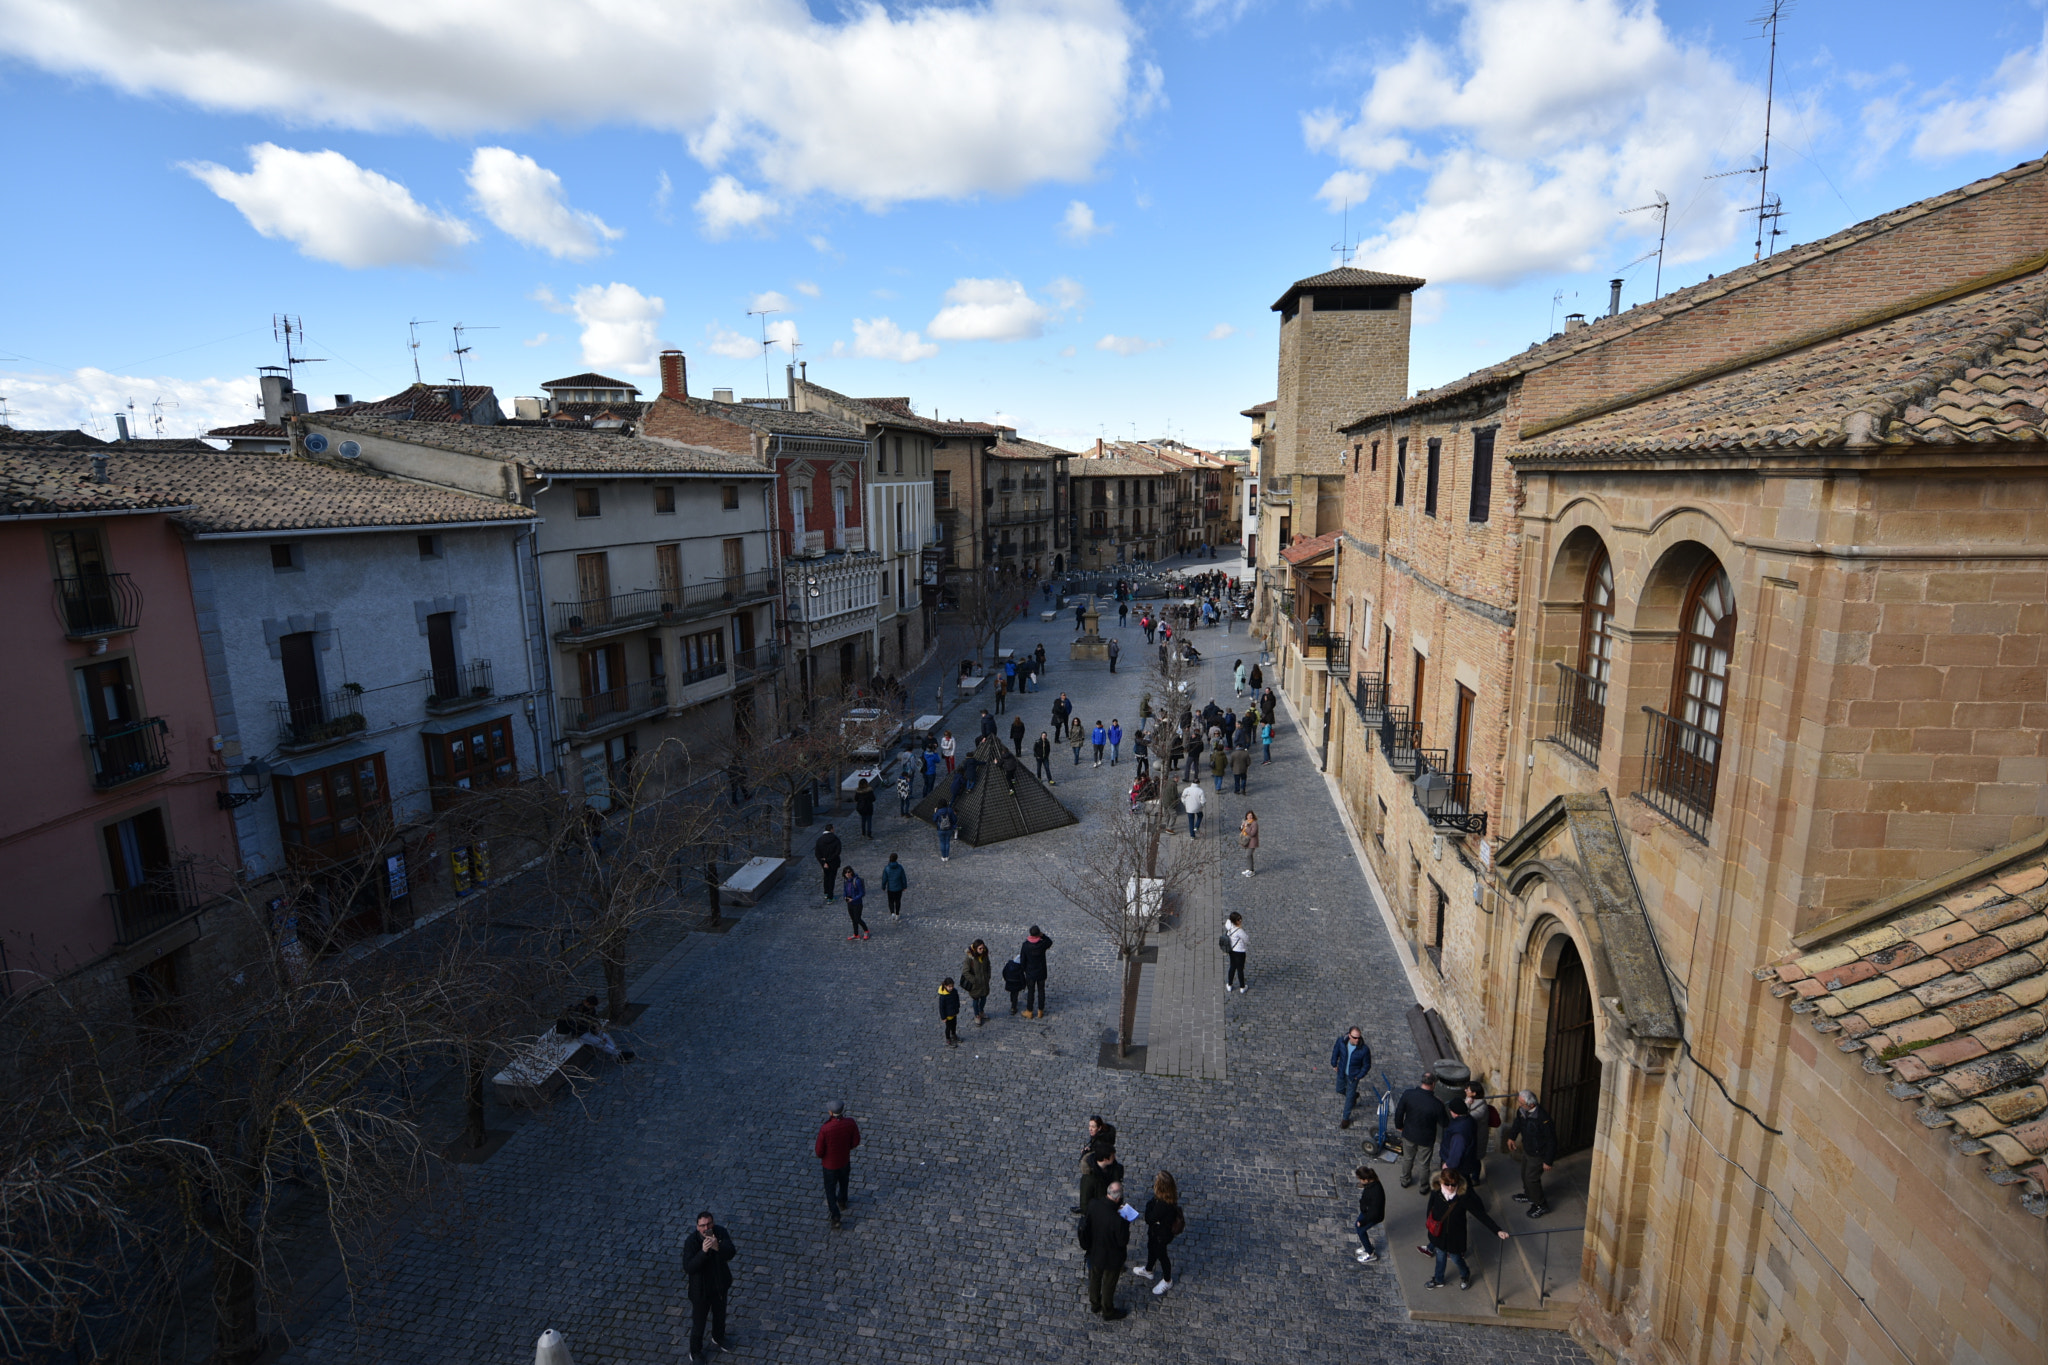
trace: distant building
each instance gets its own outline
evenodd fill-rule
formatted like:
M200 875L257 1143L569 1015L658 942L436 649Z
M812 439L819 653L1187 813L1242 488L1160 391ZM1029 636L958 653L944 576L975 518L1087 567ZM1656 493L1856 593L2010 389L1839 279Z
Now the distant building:
M546 397L542 399L515 398L515 418L528 420L548 419L590 422L599 427L637 422L647 406L639 401L640 390L628 382L592 372L547 381L540 385Z

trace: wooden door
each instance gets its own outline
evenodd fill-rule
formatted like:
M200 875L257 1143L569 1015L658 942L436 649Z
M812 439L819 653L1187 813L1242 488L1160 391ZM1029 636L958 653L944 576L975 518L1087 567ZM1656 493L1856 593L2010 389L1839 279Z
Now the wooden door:
M325 719L321 703L317 659L313 632L303 632L282 636L279 642L281 663L292 728L318 724Z
M1457 774L1469 774L1471 736L1476 697L1473 692L1460 684L1457 688L1457 706L1452 757L1452 773Z
M1601 1066L1595 1051L1593 1004L1583 964L1574 943L1565 943L1550 988L1542 1099L1554 1122L1559 1156L1592 1146L1597 1126Z
M751 652L755 647L755 624L753 611L744 611L734 617L735 640L737 649L745 662L752 664Z
M452 699L461 693L454 636L454 613L434 613L427 617L432 688L435 695L444 699Z
M86 666L79 671L91 733L102 736L129 724L136 716L126 659Z
M682 604L683 582L679 544L662 544L656 546L657 572L660 589L664 601L677 607Z
M723 556L724 576L734 591L738 590L737 581L745 576L745 543L743 538L728 538L723 540Z
M577 585L582 615L587 624L603 624L609 621L610 584L607 552L576 555Z

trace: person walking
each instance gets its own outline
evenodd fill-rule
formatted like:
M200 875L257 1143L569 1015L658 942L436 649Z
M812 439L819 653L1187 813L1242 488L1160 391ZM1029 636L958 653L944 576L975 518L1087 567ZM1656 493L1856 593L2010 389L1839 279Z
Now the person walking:
M1089 738L1093 748L1093 767L1099 768L1103 762L1107 740L1107 731L1099 719L1091 729Z
M1242 659L1234 661L1233 670L1233 679L1236 697L1242 698L1248 678L1246 665Z
M1528 1204L1526 1215L1531 1218L1541 1218L1550 1212L1541 1175L1552 1167L1556 1154L1555 1128L1550 1115L1538 1102L1534 1092L1524 1089L1517 1095L1517 1111L1502 1130L1504 1146L1515 1155L1522 1172L1523 1191L1513 1196L1514 1200Z
M1426 1251L1434 1255L1435 1267L1432 1279L1426 1282L1425 1289L1443 1288L1448 1261L1455 1261L1460 1270L1460 1290L1470 1289L1471 1274L1466 1255L1468 1248L1467 1218L1475 1218L1504 1241L1511 1235L1498 1225L1471 1191L1464 1177L1453 1170L1444 1169L1432 1183L1424 1222L1429 1236Z
M831 824L827 823L814 845L814 857L820 866L822 875L824 900L828 903L832 901L838 888L842 843Z
M1067 693L1063 691L1056 699L1052 709L1052 729L1064 732L1067 721L1074 710Z
M1021 955L1006 962L1002 972L1003 984L1010 997L1010 1012L1013 1017L1019 1013L1019 994L1028 987Z
M1045 1000L1048 971L1047 953L1052 944L1051 936L1043 934L1038 925L1031 925L1018 954L1023 965L1025 982L1025 1017L1043 1019L1045 1015Z
M1247 794L1248 775L1251 764L1251 758L1248 748L1233 748L1230 754L1230 767L1233 777L1233 793L1238 794Z
M1467 1082L1464 1092L1468 1112L1474 1120L1477 1138L1477 1174L1471 1181L1475 1189L1485 1184L1484 1163L1491 1150L1494 1138L1493 1131L1501 1126L1502 1121L1498 1109L1486 1099L1482 1084L1477 1079Z
M1050 765L1050 758L1053 751L1053 745L1048 733L1043 731L1033 747L1033 754L1035 761L1035 774L1046 782L1048 786L1056 785Z
M1149 775L1149 741L1145 731L1141 728L1135 736L1133 743L1137 771L1136 776L1141 781Z
M907 767L895 784L895 790L899 800L899 816L907 819L911 814L914 797L914 789L910 772Z
M1425 1182L1434 1169L1433 1158L1440 1128L1448 1121L1448 1112L1434 1092L1435 1076L1425 1071L1419 1085L1403 1091L1392 1118L1402 1137L1402 1167L1401 1186L1406 1189L1415 1183L1415 1172L1419 1165Z
M1221 711L1218 723L1220 727L1224 747L1234 747L1238 720L1234 710L1226 708Z
M1262 720L1258 730L1258 738L1263 750L1262 764L1270 764L1273 758L1271 753L1273 734L1271 720Z
M1198 782L1189 782L1180 792L1180 801L1187 816L1189 837L1194 838L1199 837L1199 831L1206 802L1206 794Z
M689 1357L692 1362L705 1361L704 1336L708 1318L712 1344L724 1353L732 1350L726 1339L726 1313L733 1276L729 1266L737 1251L727 1230L717 1225L710 1210L698 1213L693 1234L686 1235L683 1262L692 1314Z
M818 1131L814 1143L814 1153L821 1161L830 1228L837 1229L841 1226L841 1215L849 1206L850 1154L862 1141L857 1123L845 1116L845 1101L835 1100L828 1105L828 1117Z
M871 840L876 796L873 786L865 779L861 779L855 792L854 801L863 837Z
M884 869L882 880L892 918L900 920L903 893L908 887L907 872L896 853L892 852Z
M1251 666L1247 678L1247 686L1255 694L1259 692L1263 685L1262 669L1258 663L1254 662Z
M926 747L921 756L923 779L923 788L922 795L929 796L933 790L941 760L937 747L928 738Z
M1372 1055L1359 1027L1353 1025L1347 1033L1333 1044L1330 1063L1335 1077L1336 1089L1344 1100L1339 1129L1349 1129L1359 1086L1371 1069Z
M942 863L950 860L950 851L957 826L957 819L951 798L942 798L940 806L935 810L933 818L935 828L937 832Z
M1022 745L1028 729L1021 714L1013 717L1010 729L1010 739L1012 752L1021 758L1023 753Z
M1088 1297L1090 1309L1111 1322L1128 1315L1115 1304L1116 1287L1128 1255L1130 1219L1126 1215L1121 1181L1110 1184L1105 1193L1087 1204L1081 1231L1088 1267Z
M1241 913L1234 911L1227 916L1224 934L1227 944L1229 962L1226 978L1225 993L1230 993L1232 980L1236 980L1239 993L1246 993L1247 988L1245 970L1249 944Z
M1361 1165L1355 1169L1354 1174L1359 1183L1358 1209L1355 1226L1361 1245L1355 1255L1360 1264L1370 1264L1378 1259L1371 1234L1373 1228L1385 1221L1385 1191L1376 1171L1371 1165Z
M1246 865L1239 875L1246 877L1255 876L1255 858L1259 843L1259 824L1255 811L1248 809L1241 823L1240 832L1240 843L1245 852Z
M1186 1229L1185 1216L1178 1203L1177 1184L1171 1173L1163 1170L1155 1176L1152 1198L1148 1201L1143 1217L1147 1233L1147 1255L1144 1267L1132 1272L1148 1280L1154 1279L1153 1266L1158 1265L1158 1279L1151 1292L1156 1296L1164 1295L1172 1286L1173 1274L1169 1248L1172 1240Z
M1113 676L1117 671L1117 665L1121 652L1121 645L1117 638L1111 636L1106 646L1106 653L1109 664L1109 671Z
M1209 752L1209 761L1216 793L1222 795L1224 788L1224 781L1229 771L1230 763L1228 752L1220 742L1212 742Z
M971 1000L976 1026L986 1025L985 1003L990 991L992 976L992 963L984 940L977 939L970 946L961 970L960 989Z
M984 708L980 713L977 741L995 736L997 732L997 727L993 716L988 709Z
M1077 716L1069 720L1068 729L1068 739L1072 749L1074 767L1081 763L1081 749L1086 740L1086 732L1082 723Z
M1110 763L1112 767L1117 766L1119 761L1120 749L1123 738L1123 733L1119 719L1113 718L1107 733L1110 755Z
M1123 599L1121 592L1119 596L1118 620L1119 628L1127 627L1130 608L1128 601Z
M1006 702L1008 693L1012 685L1009 675L1005 672L997 675L994 687L994 712L999 715L1006 712Z
M1184 750L1182 780L1187 783L1197 782L1198 764L1207 747L1199 731L1190 731Z
M946 1046L955 1048L959 1046L957 1027L961 999L951 976L942 979L938 991L939 1013L944 1025Z
M1042 640L1035 645L1034 656L1037 672L1041 675L1045 672L1047 665L1047 654Z
M954 773L957 745L951 730L946 730L939 741L939 750L948 773Z
M863 913L865 892L865 883L850 866L843 871L843 878L846 907L854 932L848 936L848 941L869 939L869 929L865 922Z
M1478 1140L1477 1127L1461 1094L1448 1101L1446 1107L1450 1116L1444 1128L1442 1162L1444 1168L1457 1171L1464 1178L1469 1186L1478 1167L1477 1146Z

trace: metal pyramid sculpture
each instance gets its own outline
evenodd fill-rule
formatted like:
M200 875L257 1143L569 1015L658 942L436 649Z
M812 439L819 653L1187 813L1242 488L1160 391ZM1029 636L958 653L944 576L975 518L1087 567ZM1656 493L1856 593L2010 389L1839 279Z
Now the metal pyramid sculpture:
M1022 761L996 738L984 738L973 751L974 784L953 803L958 826L956 837L969 846L978 847L1080 823L1077 817L1059 802ZM929 823L943 800L950 796L950 775L915 807L917 817Z

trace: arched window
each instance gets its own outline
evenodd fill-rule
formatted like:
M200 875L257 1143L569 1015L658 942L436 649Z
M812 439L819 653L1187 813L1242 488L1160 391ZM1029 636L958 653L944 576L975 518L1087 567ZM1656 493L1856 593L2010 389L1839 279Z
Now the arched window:
M1703 818L1712 816L1722 746L1729 673L1737 616L1732 588L1722 565L1710 558L1694 573L1680 617L1670 716L1652 719L1663 732L1653 736L1646 758L1656 766L1649 786L1686 810L1666 812L1704 838Z
M1604 547L1596 551L1587 573L1582 603L1581 636L1576 679L1569 679L1569 723L1572 734L1589 745L1592 753L1597 755L1604 727L1604 712L1613 651L1614 579L1611 561Z

